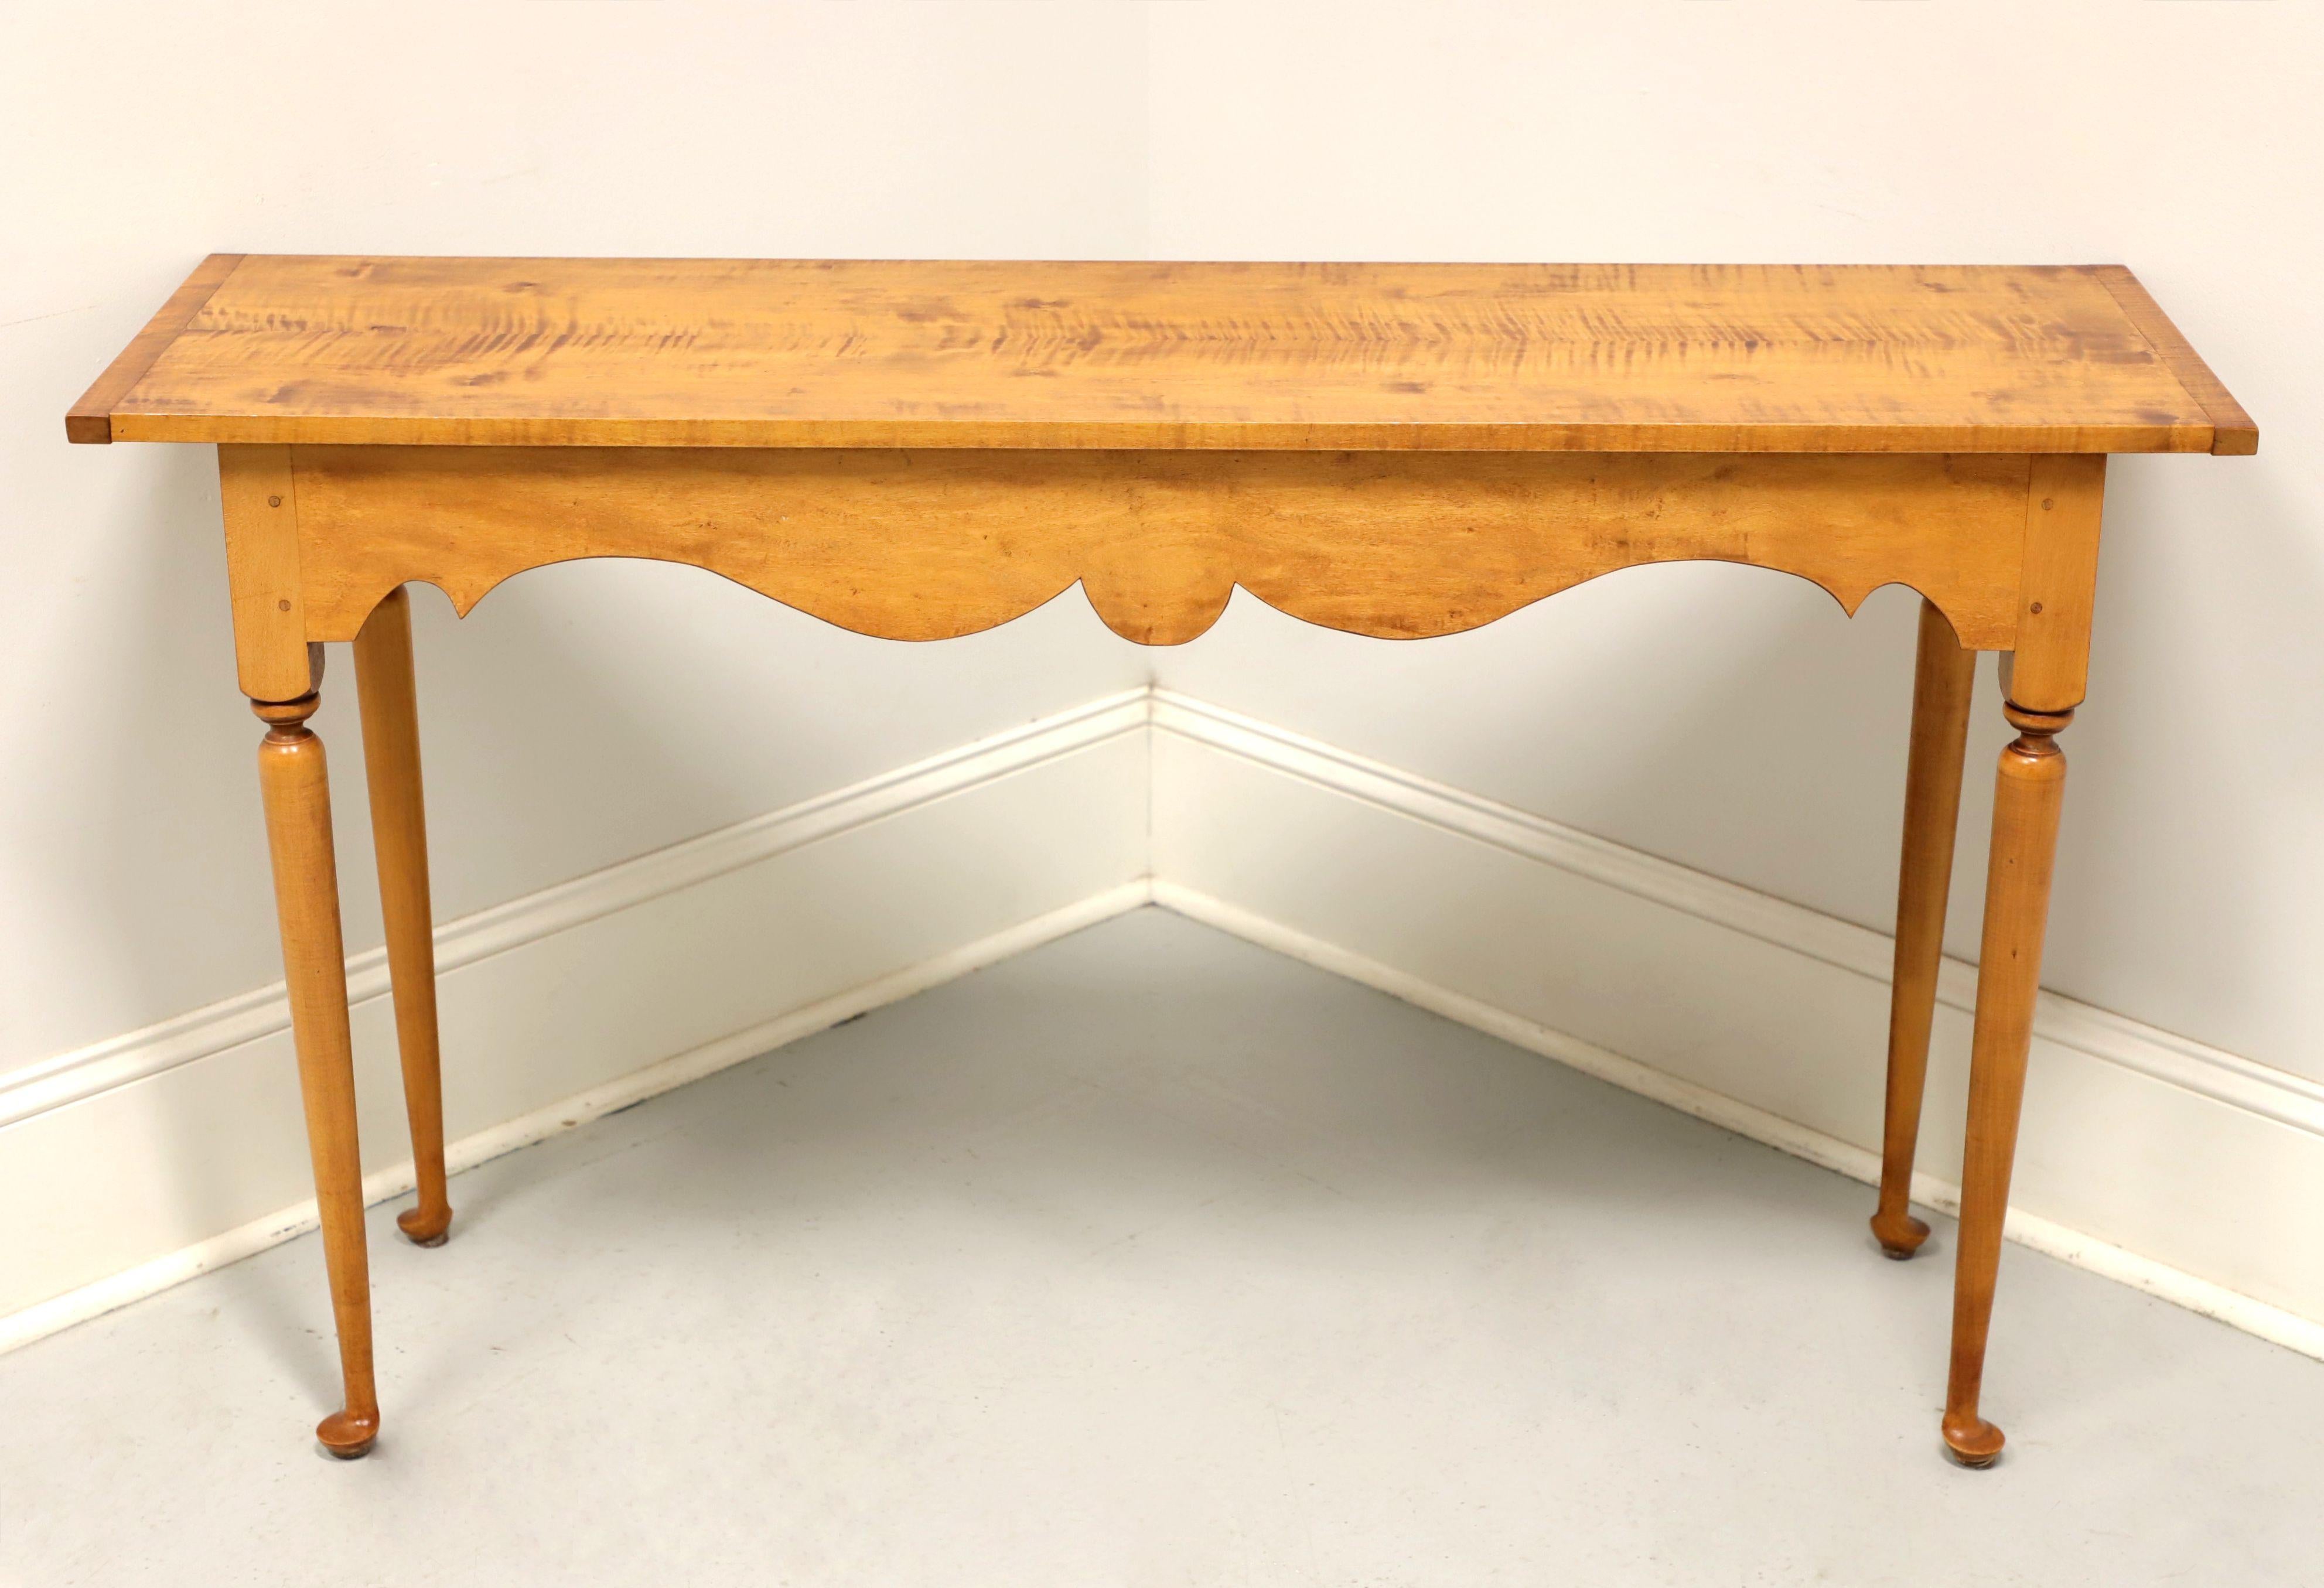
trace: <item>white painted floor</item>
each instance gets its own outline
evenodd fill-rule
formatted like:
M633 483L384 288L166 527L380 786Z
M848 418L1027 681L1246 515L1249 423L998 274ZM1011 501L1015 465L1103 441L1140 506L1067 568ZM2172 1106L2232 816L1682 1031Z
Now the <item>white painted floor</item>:
M2006 1260L1987 1406L2013 1440L2000 1467L1964 1473L1938 1453L1952 1230L1910 1265L1879 1259L1864 1228L1868 1190L1388 999L1150 909L851 1023L459 1177L452 1243L420 1251L371 1221L386 1431L370 1460L344 1465L319 1455L308 1431L337 1393L318 1246L311 1236L0 1359L0 1583L77 1583L1235 1584L2313 1583L2324 1581L2324 1366L2013 1246Z

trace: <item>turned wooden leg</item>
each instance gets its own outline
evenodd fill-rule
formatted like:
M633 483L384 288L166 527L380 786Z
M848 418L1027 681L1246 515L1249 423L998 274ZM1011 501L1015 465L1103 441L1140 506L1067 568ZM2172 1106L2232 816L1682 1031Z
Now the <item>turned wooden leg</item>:
M371 1449L380 1425L374 1371L363 1193L343 951L324 747L304 724L318 702L314 692L286 703L253 702L253 709L270 725L260 748L260 769L295 1042L344 1380L344 1408L323 1420L316 1432L326 1449L339 1457L357 1457Z
M1897 907L1881 1178L1871 1229L1884 1251L1892 1258L1908 1259L1928 1237L1929 1226L1910 1214L1910 1189L1920 1122L1957 826L1975 653L1962 649L1950 622L1935 605L1924 601L1921 609Z
M399 1228L415 1243L429 1248L445 1243L452 1218L446 1177L441 1080L429 873L408 596L400 586L380 603L359 632L354 645L375 850L405 1096L413 1151L418 1204L398 1216Z
M1985 1466L1997 1456L2004 1443L2001 1431L1978 1415L1980 1389L2032 1030L2066 764L2052 737L2070 721L2071 712L2035 713L2011 703L2005 710L2020 734L2002 752L1998 767L1977 1003L1958 1244L1950 1369L1941 1435L1956 1458L1968 1466Z

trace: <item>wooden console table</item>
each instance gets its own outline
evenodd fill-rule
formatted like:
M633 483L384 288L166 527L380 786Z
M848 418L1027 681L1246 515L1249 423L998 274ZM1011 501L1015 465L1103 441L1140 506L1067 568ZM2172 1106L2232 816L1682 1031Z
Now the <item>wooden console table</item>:
M69 439L217 445L240 688L266 725L259 762L294 1029L346 1391L318 1437L344 1457L370 1449L379 1428L342 945L323 747L312 732L325 642L353 641L418 1195L401 1228L424 1246L448 1232L429 909L406 583L435 583L463 614L511 574L569 558L640 556L705 567L849 630L902 640L938 640L1003 623L1077 583L1114 632L1149 645L1194 640L1240 586L1303 620L1367 635L1406 639L1471 629L1596 575L1642 563L1706 558L1780 569L1817 582L1849 611L1891 581L1921 594L1877 1239L1901 1259L1928 1234L1907 1207L1958 808L1974 651L2009 652L2004 710L2019 733L1999 759L1972 1062L1944 1442L1964 1463L1990 1463L2004 1439L1978 1407L2038 975L2065 762L2054 741L2083 698L2107 453L2255 451L2256 429L2126 269L574 261L217 255L201 265L67 416Z

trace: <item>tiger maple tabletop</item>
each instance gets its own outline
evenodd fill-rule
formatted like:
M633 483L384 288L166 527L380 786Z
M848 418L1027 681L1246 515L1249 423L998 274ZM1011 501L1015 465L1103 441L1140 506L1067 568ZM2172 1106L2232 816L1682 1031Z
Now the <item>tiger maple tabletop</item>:
M1717 559L1807 577L1852 611L1877 586L1902 582L1922 595L1876 1235L1890 1256L1909 1257L1929 1232L1908 1210L1977 650L2010 652L1981 952L1943 1440L1964 1463L1988 1463L2004 1443L1978 1403L2035 995L2064 763L2054 739L2082 703L2107 453L2254 451L2256 428L2123 267L1686 266L454 259L214 255L202 264L67 415L69 439L217 445L240 687L267 725L260 763L293 1023L341 1353L346 1403L318 1431L334 1454L363 1454L379 1430L344 966L322 744L312 732L325 641L353 641L419 1201L398 1223L423 1245L448 1233L432 942L406 583L437 584L463 613L512 573L582 556L650 557L706 568L858 632L929 641L1005 623L1078 583L1108 626L1141 643L1179 643L1210 627L1238 585L1297 617L1358 633L1406 639L1471 628L1596 575L1646 562Z

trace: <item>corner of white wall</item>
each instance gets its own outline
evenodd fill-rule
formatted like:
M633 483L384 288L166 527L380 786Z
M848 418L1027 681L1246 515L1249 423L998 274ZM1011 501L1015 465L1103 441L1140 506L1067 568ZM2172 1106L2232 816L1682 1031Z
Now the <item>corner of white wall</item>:
M1156 901L1862 1180L1876 1174L1889 946L1885 937L1157 688L1127 691L813 800L613 867L438 929L454 1166L481 1161L1120 911ZM2315 1356L2324 1353L2324 1251L2305 1238L2302 1213L2324 1189L2324 1086L2045 992L2011 1216L2012 1238ZM0 1233L0 1348L36 1337L311 1227L314 1215L280 985L15 1073L0 1085L0 1200L42 1212ZM375 952L351 964L365 1146L374 1201L410 1188L383 967ZM1952 1212L1974 969L1949 961L1942 978L1919 1199Z
M449 1157L465 1168L1148 900L1148 697L1133 689L445 925L437 932ZM37 1211L0 1229L0 1349L37 1337L312 1227L315 1216L283 990L279 983L0 1077L0 1204ZM373 950L349 965L363 1142L374 1201L403 1193L411 1184L383 956Z
M1891 945L1889 937L1166 690L1154 702L1154 858L1157 901L1867 1182L1877 1177ZM2324 1085L2045 992L2040 1004L2008 1233L2015 1240L2311 1355L2324 1357L2324 1245L2310 1239L2308 1212L2324 1194ZM1915 1196L1942 1212L1956 1212L1975 968L1948 960L1942 976Z

